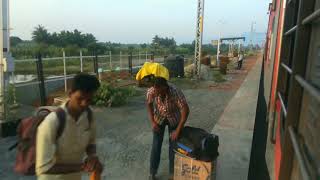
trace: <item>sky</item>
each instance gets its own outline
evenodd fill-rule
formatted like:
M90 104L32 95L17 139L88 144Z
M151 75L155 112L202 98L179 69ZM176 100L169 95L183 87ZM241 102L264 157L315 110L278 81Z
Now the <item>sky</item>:
M50 32L58 32L62 30L67 30L71 31L77 29L84 33L91 33L101 42L112 41L110 42L133 43L150 43L155 35L163 37L174 37L178 44L185 43L190 43L195 39L197 4L197 0L10 0L10 25L12 29L11 36L17 36L25 40L30 40L33 29L39 24L44 26ZM214 39L218 38L220 32L222 37L239 36L245 32L250 32L252 22L255 22L254 26L255 32L266 32L267 28L268 18L267 11L270 0L205 0L204 19L203 42L207 43Z

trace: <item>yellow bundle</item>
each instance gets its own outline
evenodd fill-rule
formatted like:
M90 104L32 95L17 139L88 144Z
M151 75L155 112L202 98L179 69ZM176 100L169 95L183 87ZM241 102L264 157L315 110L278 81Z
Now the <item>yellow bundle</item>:
M167 68L158 63L156 63L146 62L139 71L136 76L136 80L140 81L141 80L146 76L150 75L154 75L156 77L161 77L167 80L169 80L169 72Z

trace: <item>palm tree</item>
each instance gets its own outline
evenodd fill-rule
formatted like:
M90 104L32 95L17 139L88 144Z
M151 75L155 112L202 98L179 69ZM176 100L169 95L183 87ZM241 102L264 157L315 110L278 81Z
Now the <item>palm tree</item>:
M32 40L38 43L42 43L47 44L50 42L50 34L44 26L40 25L36 26L38 27L35 27L34 31L32 33Z

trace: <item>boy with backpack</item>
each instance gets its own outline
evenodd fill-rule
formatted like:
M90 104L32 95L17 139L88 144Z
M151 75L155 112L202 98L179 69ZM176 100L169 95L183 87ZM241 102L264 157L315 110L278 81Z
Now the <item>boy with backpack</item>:
M81 180L81 171L91 172L96 171L102 171L102 166L96 155L96 125L95 121L92 117L92 113L89 107L94 94L100 86L100 84L96 77L88 74L79 74L74 77L69 94L69 100L56 111L49 114L45 118L37 128L36 143L36 153L35 170L38 180ZM83 162L86 153L87 156ZM64 118L64 122L60 120ZM62 126L61 123L65 123Z

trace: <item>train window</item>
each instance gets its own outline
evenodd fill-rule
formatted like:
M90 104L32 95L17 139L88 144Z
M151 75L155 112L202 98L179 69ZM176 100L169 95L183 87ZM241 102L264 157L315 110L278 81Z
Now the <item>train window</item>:
M304 94L304 98L301 117L299 125L300 134L303 139L304 149L304 154L307 161L306 160L306 165L309 166L310 172L312 177L318 176L317 175L317 168L320 167L320 144L318 139L320 134L319 132L320 124L319 117L320 119L320 113L319 111L320 107L320 103L314 98L306 92Z
M320 145L319 141L320 133L319 129L320 127L320 103L318 99L314 97L315 95L311 93L304 89L303 101L302 101L300 118L299 127L299 132L303 140L302 144L304 145L303 149L303 153L305 157L305 162L307 167L309 171L309 175L313 178L310 179L319 179L320 155ZM308 67L306 71L306 80L314 87L320 91L320 42L320 38L319 34L320 30L320 23L312 23L312 31L310 44L309 48L308 63Z

